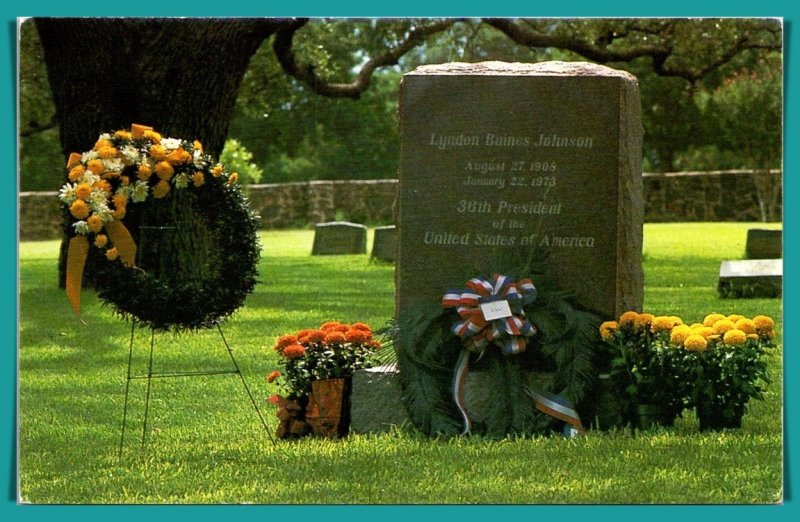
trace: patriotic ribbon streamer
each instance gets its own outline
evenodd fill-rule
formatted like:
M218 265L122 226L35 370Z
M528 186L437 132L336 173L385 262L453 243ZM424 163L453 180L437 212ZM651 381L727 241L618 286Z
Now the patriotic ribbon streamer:
M573 428L580 434L585 434L585 430L578 414L571 402L563 397L534 389L525 385L525 393L533 399L537 409L546 414L550 415L563 421Z
M473 278L466 282L466 290L448 290L442 300L442 307L455 308L461 319L452 325L451 330L462 339L466 349L476 352L482 352L488 345L493 343L500 346L505 355L524 353L526 346L526 337L532 337L538 330L525 318L523 306L532 302L536 296L536 289L530 279L523 279L516 283L508 276L495 274L490 281L480 278ZM497 301L506 301L512 313L511 317L505 317L487 321L480 305Z

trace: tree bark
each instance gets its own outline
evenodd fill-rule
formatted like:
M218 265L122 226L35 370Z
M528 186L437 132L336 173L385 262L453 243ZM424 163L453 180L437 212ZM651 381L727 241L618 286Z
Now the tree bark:
M286 21L276 19L235 19L105 18L40 18L35 20L42 44L59 124L63 154L90 150L100 133L129 127L133 123L149 125L165 136L188 139L199 139L208 153L218 157L223 147L240 83L252 56L264 40ZM66 243L72 232L66 225L59 265L59 282L63 287Z

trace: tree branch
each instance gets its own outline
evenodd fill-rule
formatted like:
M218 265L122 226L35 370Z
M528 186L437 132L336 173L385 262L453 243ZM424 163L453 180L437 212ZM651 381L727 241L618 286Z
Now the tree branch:
M693 66L678 58L680 42L676 40L675 31L681 21L675 20L666 20L655 26L636 23L625 25L592 43L578 38L574 34L566 35L551 31L539 31L534 24L508 19L495 19L489 18L482 21L502 32L516 43L530 47L546 48L551 47L574 52L586 58L599 63L618 62L628 62L638 58L648 57L652 59L652 68L658 75L684 78L692 84L729 62L740 53L750 49L781 50L780 31L774 24L767 23L751 29L768 33L768 41L759 41L746 32L727 45L710 61ZM641 41L656 40L652 43L631 42L636 32L642 35ZM628 45L612 47L612 42L628 40ZM691 19L684 22L691 23Z
M299 29L306 25L309 19L296 19L278 29L273 45L273 49L282 68L286 73L310 86L314 92L323 96L357 98L369 87L372 76L377 68L398 64L399 59L430 36L443 31L447 29L460 20L450 19L435 22L425 26L411 29L399 44L371 58L363 65L353 81L349 83L330 83L320 77L316 72L313 65L298 63L293 50L293 40L296 33Z

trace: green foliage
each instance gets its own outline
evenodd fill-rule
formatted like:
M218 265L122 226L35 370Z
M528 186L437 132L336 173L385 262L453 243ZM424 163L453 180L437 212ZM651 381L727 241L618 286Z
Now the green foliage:
M143 379L131 382L130 422L122 464L117 459L130 327L102 308L91 292L84 292L84 326L75 318L55 281L58 241L20 243L19 402L20 496L25 502L67 504L105 503L408 504L632 504L779 503L783 497L782 348L779 326L776 349L765 358L772 383L764 389L765 401L752 401L740 430L699 434L695 416L688 414L671 428L639 433L593 431L581 438L542 437L494 440L479 437L432 439L401 427L382 435L350 435L345 442L308 438L299 442L271 444L236 377L158 379L152 390L148 438L144 449L139 444L146 388ZM273 408L263 401L277 390L263 378L279 359L271 348L279 334L333 319L383 324L393 315L393 266L368 262L367 256L309 256L314 231L261 231L263 280L241 309L222 326L245 378L272 430L277 424ZM693 318L711 310L781 316L780 299L719 300L714 287L721 259L740 257L748 224L731 223L645 224L646 309ZM160 372L228 368L229 360L215 330L179 336L157 335L155 365ZM135 332L134 373L146 372L149 332ZM686 237L715 237L701 249Z
M239 182L243 184L258 184L261 180L263 170L252 162L253 154L246 149L240 142L235 139L228 139L225 143L223 150L220 156L220 162L231 172L238 172L239 176Z

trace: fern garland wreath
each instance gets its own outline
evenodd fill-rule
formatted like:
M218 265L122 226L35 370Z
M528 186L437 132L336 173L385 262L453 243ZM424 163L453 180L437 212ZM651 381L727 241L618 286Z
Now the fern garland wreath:
M68 182L63 186L59 195L74 231L67 263L67 288L74 311L80 313L79 292L70 294L70 287L79 289L87 251L92 246L105 254L93 268L93 278L99 298L120 316L157 331L180 331L213 327L240 307L256 285L260 247L257 237L257 219L237 181L238 174L228 172L203 152L201 143L163 137L149 127L134 125L131 130L101 134L92 151L71 155L67 167Z
M486 382L495 392L485 423L473 427L473 432L491 438L544 434L560 430L564 423L538 411L526 390L524 371L553 372L554 378L548 392L564 397L576 405L581 417L590 419L594 408L593 400L598 387L598 368L605 365L598 357L597 329L600 322L599 316L574 304L570 294L545 285L537 285L538 297L524 308L525 317L539 330L524 353L504 356L497 346L489 346L477 360L473 356L470 371L486 371ZM463 419L453 399L454 369L463 346L461 339L451 332L451 326L459 318L454 311L432 303L409 309L395 321L389 332L395 349L404 404L413 425L428 436L455 436L462 432ZM541 273L532 274L530 270L521 271L520 276L541 280Z

